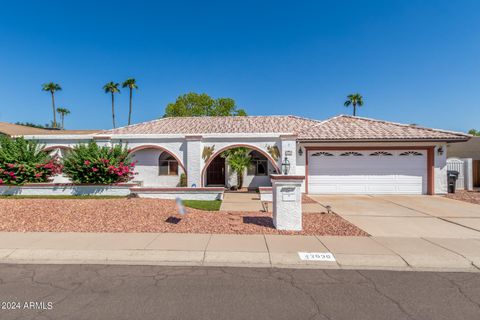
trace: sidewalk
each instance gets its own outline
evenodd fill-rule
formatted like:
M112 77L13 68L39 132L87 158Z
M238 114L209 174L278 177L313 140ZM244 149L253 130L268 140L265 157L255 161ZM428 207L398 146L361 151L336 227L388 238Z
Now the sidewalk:
M414 270L463 271L475 272L480 270L480 239L416 238L370 237L331 237L268 235L232 235L212 234L106 233L16 233L0 232L0 263L71 264L175 265L236 266L312 268ZM299 258L298 252L332 252L336 262L322 261L304 261Z

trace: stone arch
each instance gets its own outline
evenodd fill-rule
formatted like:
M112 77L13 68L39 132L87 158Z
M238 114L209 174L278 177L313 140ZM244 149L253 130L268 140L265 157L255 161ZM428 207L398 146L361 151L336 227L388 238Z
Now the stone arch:
M206 172L208 167L213 160L223 152L227 150L239 147L244 147L253 150L257 151L267 158L274 168L277 173L281 172L279 167L277 163L278 162L274 160L271 155L257 146L249 144L234 144L223 147L210 156L208 160L205 163L202 169L201 174L201 184L203 188L206 184Z

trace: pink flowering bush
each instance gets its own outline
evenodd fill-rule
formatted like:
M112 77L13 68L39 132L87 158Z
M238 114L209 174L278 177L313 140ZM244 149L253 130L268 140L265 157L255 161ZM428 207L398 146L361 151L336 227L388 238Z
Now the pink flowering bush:
M127 148L120 145L116 145L112 147L100 147L94 142L89 142L91 143L78 145L70 152L65 157L63 163L63 173L71 179L74 183L93 184L111 184L130 181L135 174L134 171L135 164L131 159Z
M50 157L47 152L42 151L43 147L35 141L26 140L23 138L17 138L13 139L3 135L0 139L0 185L21 185L27 183L32 183L36 182L41 183L50 181L51 177L61 172L62 167L58 159Z

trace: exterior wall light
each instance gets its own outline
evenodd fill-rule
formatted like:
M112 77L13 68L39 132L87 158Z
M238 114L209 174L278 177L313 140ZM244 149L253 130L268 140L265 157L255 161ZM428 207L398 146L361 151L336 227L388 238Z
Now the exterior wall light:
M303 154L303 151L301 147L299 147L298 154L300 156L304 155Z
M287 157L285 157L283 163L281 165L283 174L286 175L289 173L290 167L290 163Z
M439 147L437 150L437 152L439 155L443 155L444 152L443 147Z

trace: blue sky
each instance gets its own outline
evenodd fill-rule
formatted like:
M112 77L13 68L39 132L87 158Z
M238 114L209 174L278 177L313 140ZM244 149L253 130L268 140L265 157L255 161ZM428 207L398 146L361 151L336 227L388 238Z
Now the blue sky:
M51 120L50 96L40 90L42 83L52 81L60 83L64 90L57 95L58 106L66 106L73 112L66 120L66 126L71 129L111 127L110 98L101 89L107 81L121 82L129 77L135 77L140 87L135 96L133 120L138 122L161 117L166 104L185 92L205 92L214 97L231 97L251 115L278 114L292 114L321 119L352 111L342 106L346 95L356 91L364 95L365 105L358 113L363 116L440 128L465 131L471 128L480 129L480 50L480 1L394 1L321 1L114 1L47 1L4 1L0 13L0 121L27 121L45 124ZM123 126L127 122L128 96L126 90L117 99L117 122Z

